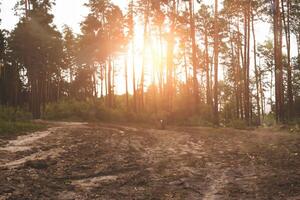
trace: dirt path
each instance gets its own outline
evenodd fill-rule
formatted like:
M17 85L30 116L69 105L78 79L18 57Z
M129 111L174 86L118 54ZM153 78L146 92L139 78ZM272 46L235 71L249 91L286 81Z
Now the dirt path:
M109 124L55 123L49 130L19 137L5 145L0 146L0 200L9 199L190 199L290 199L300 199L300 136L266 130L248 131L241 131L229 129L197 128L170 128L166 130L159 130Z

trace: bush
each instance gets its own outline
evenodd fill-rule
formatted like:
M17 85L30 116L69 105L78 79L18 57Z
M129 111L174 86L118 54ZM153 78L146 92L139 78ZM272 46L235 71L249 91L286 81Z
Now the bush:
M240 119L234 119L236 120L232 120L228 125L228 126L236 129L240 129L242 130L247 129L248 126L247 125L245 121Z
M31 122L32 117L31 113L25 110L25 109L9 107L4 106L0 106L0 135L3 136L13 136L13 135L22 133L35 131L43 128L46 125Z
M124 108L120 107L114 109L110 108L107 108L104 104L102 100L86 101L69 100L60 101L55 103L51 103L47 105L43 118L49 120L56 120L79 121L104 121L127 122L150 123L157 123L161 119L167 120L171 117L170 113L163 111L157 113L148 111L135 113L135 112L125 110Z
M45 127L45 125L41 124L33 123L28 121L18 122L13 122L0 120L0 134L1 136L5 135L5 136L17 133L22 133L36 131L41 129Z
M263 121L263 125L270 127L276 125L275 115L274 113L270 113L266 115L265 116Z
M22 121L31 120L32 118L32 117L31 113L23 109L19 108L8 107L4 106L0 106L0 120L5 121Z
M184 125L189 126L213 126L211 122L208 121L202 117L198 115L194 115L192 116L187 118L187 120L185 120Z
M43 118L50 120L59 120L92 121L108 121L112 120L121 121L126 119L126 114L122 109L117 109L119 110L106 108L101 100L95 101L84 101L68 100L66 101L62 101L55 103L47 104L45 112Z
M103 121L126 122L146 123L157 124L161 119L165 120L167 124L181 125L204 126L212 126L211 119L210 108L206 106L199 107L199 112L197 115L193 115L182 108L171 113L160 109L156 112L152 110L145 109L145 111L136 113L131 111L127 111L123 106L116 106L118 107L113 109L105 107L103 100L96 100L85 101L69 100L65 100L54 103L49 104L46 106L46 110L44 114L44 119L53 120L81 121Z

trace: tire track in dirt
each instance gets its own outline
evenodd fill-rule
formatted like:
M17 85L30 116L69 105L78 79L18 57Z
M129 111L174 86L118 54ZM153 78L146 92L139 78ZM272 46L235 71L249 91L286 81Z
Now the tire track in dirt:
M31 197L30 199L179 199L195 200L200 199L266 199L275 194L265 195L261 189L266 184L264 177L273 178L274 171L268 162L269 156L277 145L277 136L271 141L273 149L266 149L265 144L271 140L262 136L258 143L256 133L228 129L196 128L172 128L165 130L161 130L112 124L91 124L87 125L80 123L58 123L53 125L52 133L48 134L45 133L13 142L6 146L5 157L0 163L8 166L0 168L1 173L0 177L8 182L0 182L0 192L7 194L4 199L17 199L21 197ZM45 162L47 166L39 166L35 161ZM293 183L298 188L296 177ZM293 192L291 196L297 196L298 192ZM283 145L282 149L291 148ZM297 153L297 149L289 150ZM289 151L281 151L284 155ZM298 163L295 159L294 164Z
M19 136L14 140L9 141L9 143L0 149L0 153L5 152L9 154L15 154L21 152L32 152L28 155L24 154L23 158L18 158L11 160L10 156L4 160L0 160L0 168L10 168L8 169L16 168L30 161L40 160L51 159L58 157L65 150L62 148L52 148L48 150L42 150L40 146L47 145L47 141L46 140L48 136L55 134L60 130L66 128L71 127L76 128L81 127L87 123L63 122L51 122L51 127L44 131L38 131L27 135ZM62 136L58 136L58 139L61 139ZM33 153L32 149L35 149Z
M49 135L55 132L60 127L52 127L45 131L40 131L32 133L28 135L19 136L14 140L9 141L9 143L4 147L0 148L0 151L5 151L12 152L16 153L16 152L29 150L33 148L36 141L48 136Z
M41 195L44 197L33 196L29 193L28 193L35 184L40 185L39 187L50 187L43 184L44 177L40 173L46 172L49 167L57 165L57 162L63 160L61 156L68 151L70 147L65 144L65 140L73 130L79 130L83 128L87 128L87 123L67 122L46 122L50 127L44 131L39 131L26 135L20 136L13 140L7 142L5 146L0 148L0 153L1 157L0 162L0 173L4 174L5 180L14 183L5 183L0 181L0 200L13 199L50 199L43 195L42 191L36 190L37 194ZM49 180L48 184L55 186L55 181L53 182ZM27 183L31 181L35 181L30 184ZM69 145L74 148L74 145ZM79 144L75 144L76 147ZM16 182L13 180L19 180ZM49 178L54 178L50 176Z
M209 200L222 199L222 195L221 191L223 188L228 182L228 178L226 174L228 170L224 170L224 171L216 175L211 179L213 180L210 184L210 185L204 193L203 198L203 200Z

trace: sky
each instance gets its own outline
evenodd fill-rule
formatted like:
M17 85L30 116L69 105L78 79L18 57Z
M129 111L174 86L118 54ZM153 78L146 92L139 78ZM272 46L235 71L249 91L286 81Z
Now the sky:
M89 1L87 0L56 0L56 4L53 8L54 19L54 23L60 31L65 24L71 27L75 33L80 33L80 24L88 13L88 8L83 5ZM10 30L12 30L18 21L18 17L14 15L13 9L17 1L21 0L0 0L1 4L0 5L0 17L1 21L0 28ZM265 23L255 23L256 28L257 42L260 43L264 42L268 38L272 38L272 33L270 29L270 25ZM130 0L113 0L111 1L122 8L126 8L127 5ZM213 0L203 0L204 3L212 5ZM219 6L220 9L223 6Z
M76 33L80 33L80 21L81 23L88 12L88 9L83 5L89 1L87 0L56 0L56 4L53 9L54 19L54 24L59 28L57 29L62 30L63 25L67 25L73 28ZM13 29L13 28L18 21L18 18L14 14L13 8L17 1L18 0L2 0L0 7L1 8L0 17L2 20L0 27L9 30ZM269 36L267 35L272 35L269 29L269 25L264 24L259 22L256 26L257 34L257 38L258 42L263 42ZM113 0L111 1L123 8L127 5L129 0ZM205 0L204 2L208 3L213 1Z
M89 1L87 0L56 0L56 4L53 9L53 13L55 17L54 19L54 23L60 30L65 24L73 28L76 33L80 33L80 23L88 13L88 9L83 5ZM13 28L18 21L18 18L14 14L13 8L18 0L2 0L0 6L1 10L0 17L2 20L0 27L9 30L13 29ZM128 0L113 0L111 1L124 8Z

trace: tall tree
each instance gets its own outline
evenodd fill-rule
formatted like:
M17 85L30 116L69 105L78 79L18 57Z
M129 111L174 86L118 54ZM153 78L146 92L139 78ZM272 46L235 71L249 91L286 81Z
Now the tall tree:
M283 100L284 96L283 89L283 73L282 52L282 25L280 4L280 0L275 0L274 3L273 21L274 25L273 27L274 29L274 50L275 70L275 93L276 121L280 123L284 122L284 104Z
M290 15L291 15L290 11L291 7L291 3L290 0L286 0L286 5L284 5L284 1L282 0L281 0L282 16L283 23L285 32L286 43L287 53L287 86L288 106L288 119L291 119L293 116L293 99L292 80L291 60L291 40L290 21ZM287 10L286 12L285 10L285 6Z
M71 87L73 81L74 81L76 69L76 64L77 46L76 39L74 34L71 28L67 26L65 26L63 32L64 38L63 36L64 52L64 64L69 73L68 77L70 85L69 88L69 96L73 96L74 92L75 92Z
M135 5L133 0L131 0L130 4L129 5L129 16L128 23L129 33L128 37L130 37L131 43L131 54L132 72L132 77L133 101L133 111L136 112L137 110L137 99L136 82L135 57L135 40L134 42L135 36L135 27L134 16L135 12L134 7Z
M214 118L214 122L217 126L219 123L219 116L218 111L219 113L218 106L219 106L218 99L218 76L219 70L218 72L219 52L219 38L218 19L219 18L218 11L218 0L215 0L214 5L214 103L213 112Z
M257 64L257 56L256 39L255 31L254 20L254 16L253 9L251 9L251 14L252 28L253 46L253 56L254 60L255 76L256 94L257 113L258 117L258 125L262 124L261 123L261 112L260 97L259 80L259 72Z
M126 43L124 35L124 17L121 9L117 6L113 4L108 0L99 1L95 0L91 0L85 5L90 8L91 12L82 24L82 28L83 32L82 40L81 57L83 57L85 62L84 64L91 68L95 72L92 75L94 80L94 75L97 71L94 66L100 66L94 63L106 63L107 67L107 80L106 78L107 86L107 104L109 107L113 107L113 99L114 94L113 89L114 89L113 82L113 59L116 55L118 53L123 50ZM96 82L93 81L95 86Z
M28 72L28 82L30 87L31 101L30 107L34 118L41 118L41 105L46 103L45 95L45 91L46 82L48 81L56 85L57 90L59 95L59 83L61 80L59 67L60 69L62 58L62 42L60 33L55 28L52 24L53 20L53 16L50 12L53 4L53 2L48 0L32 0L31 3L30 10L28 10L28 16L22 17L17 26L12 33L12 49L15 53L18 62L25 67Z
M204 35L205 56L205 61L206 81L206 101L207 105L212 106L212 99L210 81L210 76L211 76L210 72L209 45L209 36L211 32L212 26L212 19L211 14L209 11L209 7L205 5L201 5L201 7L198 12L197 15L198 29L200 29L202 34Z
M197 61L196 50L197 52L195 37L195 31L194 12L194 1L189 1L190 22L190 24L191 30L190 30L192 45L192 57L193 75L193 88L194 102L194 106L195 110L197 110L199 102L199 93L198 88L197 69Z

